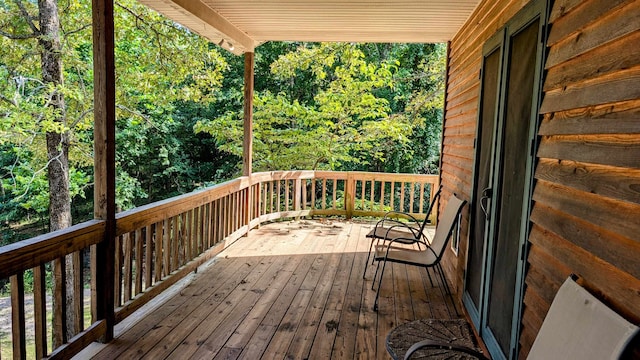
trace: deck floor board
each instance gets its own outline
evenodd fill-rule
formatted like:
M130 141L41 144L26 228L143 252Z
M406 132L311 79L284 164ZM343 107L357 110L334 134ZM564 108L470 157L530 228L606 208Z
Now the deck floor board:
M375 293L371 288L375 266L365 263L369 242L364 236L374 225L361 222L301 220L263 225L224 250L212 264L198 271L191 282L152 311L140 316L140 320L93 354L94 359L162 359L166 358L281 359L333 358L338 359L388 359L384 343L387 333L400 323L426 317L452 318L456 316L449 301L440 291L441 282L432 272L433 288L424 269L395 264L387 267L381 289L379 311L372 310ZM364 265L368 267L365 279L361 278Z

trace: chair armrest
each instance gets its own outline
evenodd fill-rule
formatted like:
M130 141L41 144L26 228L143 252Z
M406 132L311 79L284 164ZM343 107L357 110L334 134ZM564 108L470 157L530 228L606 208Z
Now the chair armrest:
M489 360L483 353L474 349L459 345L455 345L436 342L432 340L423 340L413 344L406 353L404 357L405 360L410 359L411 355L415 352L421 349L438 349L455 351L465 353L478 358L478 359Z
M416 229L409 227L405 225L400 224L398 225L394 225L387 228L384 239L389 239L389 233L393 231L394 229L398 228L407 229L413 234L414 238L411 238L399 237L391 239L391 241L393 241L397 239L408 240L410 241L404 241L404 243L411 242L421 242L426 244L425 240L420 241L421 235L421 233Z
M420 221L416 218L410 214L408 213L396 211L389 211L383 216L385 217L381 220L384 221L385 219L389 219L391 215L396 215L396 217L403 217L411 220L418 224L420 224Z

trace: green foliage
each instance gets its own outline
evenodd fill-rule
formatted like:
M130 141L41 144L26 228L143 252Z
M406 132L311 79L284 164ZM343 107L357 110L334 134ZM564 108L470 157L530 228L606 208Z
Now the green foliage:
M432 172L437 170L444 77L444 45L370 44L325 43L317 44L289 44L279 48L288 52L276 57L269 51L265 51L272 60L269 77L280 87L263 89L257 86L254 101L254 170L259 171L298 169L345 169L402 172ZM196 133L207 133L214 137L220 149L237 156L242 155L242 113L239 105L214 119L201 119L194 127ZM258 60L261 53L258 47Z
M370 44L269 42L257 47L255 57L254 170L323 169L430 173L437 171L444 84L444 46L429 44ZM189 31L132 0L122 0L115 3L117 102L117 206L122 210L229 179L240 174L242 148L243 58L224 51ZM0 67L0 217L5 235L10 233L6 224L31 217L36 219L48 216L48 200L46 131L67 132L70 138L70 180L74 218L91 212L93 173L93 63L90 2L66 2L60 8L64 84L54 89L42 83L37 38L13 39L31 31L14 0L0 1ZM53 90L65 94L64 114L55 113L47 104ZM38 13L36 2L21 2L33 16ZM66 122L53 121L62 114Z
M0 24L6 36L0 36L0 145L4 148L0 157L3 206L12 210L2 214L6 221L16 221L26 214L48 214L47 156L45 133L50 132L68 132L71 146L69 155L70 169L69 178L74 207L84 208L83 204L92 201L84 195L92 183L93 149L92 141L93 119L93 64L90 2L69 2L60 7L62 53L64 84L55 89L45 85L39 80L41 71L37 38L27 36L31 30L15 1L2 1L0 8ZM137 205L146 200L191 190L202 180L189 179L187 187L181 179L173 182L169 180L193 172L179 153L183 139L175 136L176 125L174 119L177 104L196 103L203 107L213 102L222 82L227 63L218 50L204 39L133 0L118 1L115 8L118 140L119 164L123 164L117 176L117 201L122 210ZM64 117L66 125L55 120L58 114L46 105L54 90L65 95ZM23 1L29 13L37 15L37 4ZM190 125L186 137L194 137Z

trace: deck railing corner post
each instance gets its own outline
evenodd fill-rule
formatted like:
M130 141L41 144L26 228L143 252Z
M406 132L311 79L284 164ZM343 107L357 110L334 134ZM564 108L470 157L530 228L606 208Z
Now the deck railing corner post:
M350 220L353 216L353 213L355 205L355 175L351 172L347 172L347 178L345 186L345 202L346 218Z

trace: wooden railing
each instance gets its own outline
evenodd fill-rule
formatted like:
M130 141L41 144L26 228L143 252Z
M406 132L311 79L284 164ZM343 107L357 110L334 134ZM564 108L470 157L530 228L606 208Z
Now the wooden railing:
M226 246L263 222L286 218L310 216L379 216L390 210L408 212L419 218L423 218L437 186L438 177L433 175L395 174L357 172L301 171L254 173L251 177L243 177L205 189L151 204L118 214L116 218L114 311L116 324L222 250ZM56 306L48 311L45 284L45 269L49 263L58 262L56 269L60 269L66 255L84 259L88 250L104 239L105 222L94 220L60 231L43 235L0 248L0 279L10 278L12 313L12 352L14 358L25 358L27 354L24 275L28 270L33 272L33 292L35 312L33 317L35 357L68 358L104 334L106 326L104 320L96 321L95 304L92 300L90 324L83 330L87 310L78 305L73 309L66 309L64 280L60 281L53 296ZM68 311L73 311L74 327L83 331L71 339L58 335L66 333ZM55 350L48 346L47 331L58 336ZM82 304L82 287L74 288L77 304ZM96 292L95 269L92 265L92 297ZM76 284L84 284L81 270L76 276ZM47 312L52 314L53 326L48 325Z

